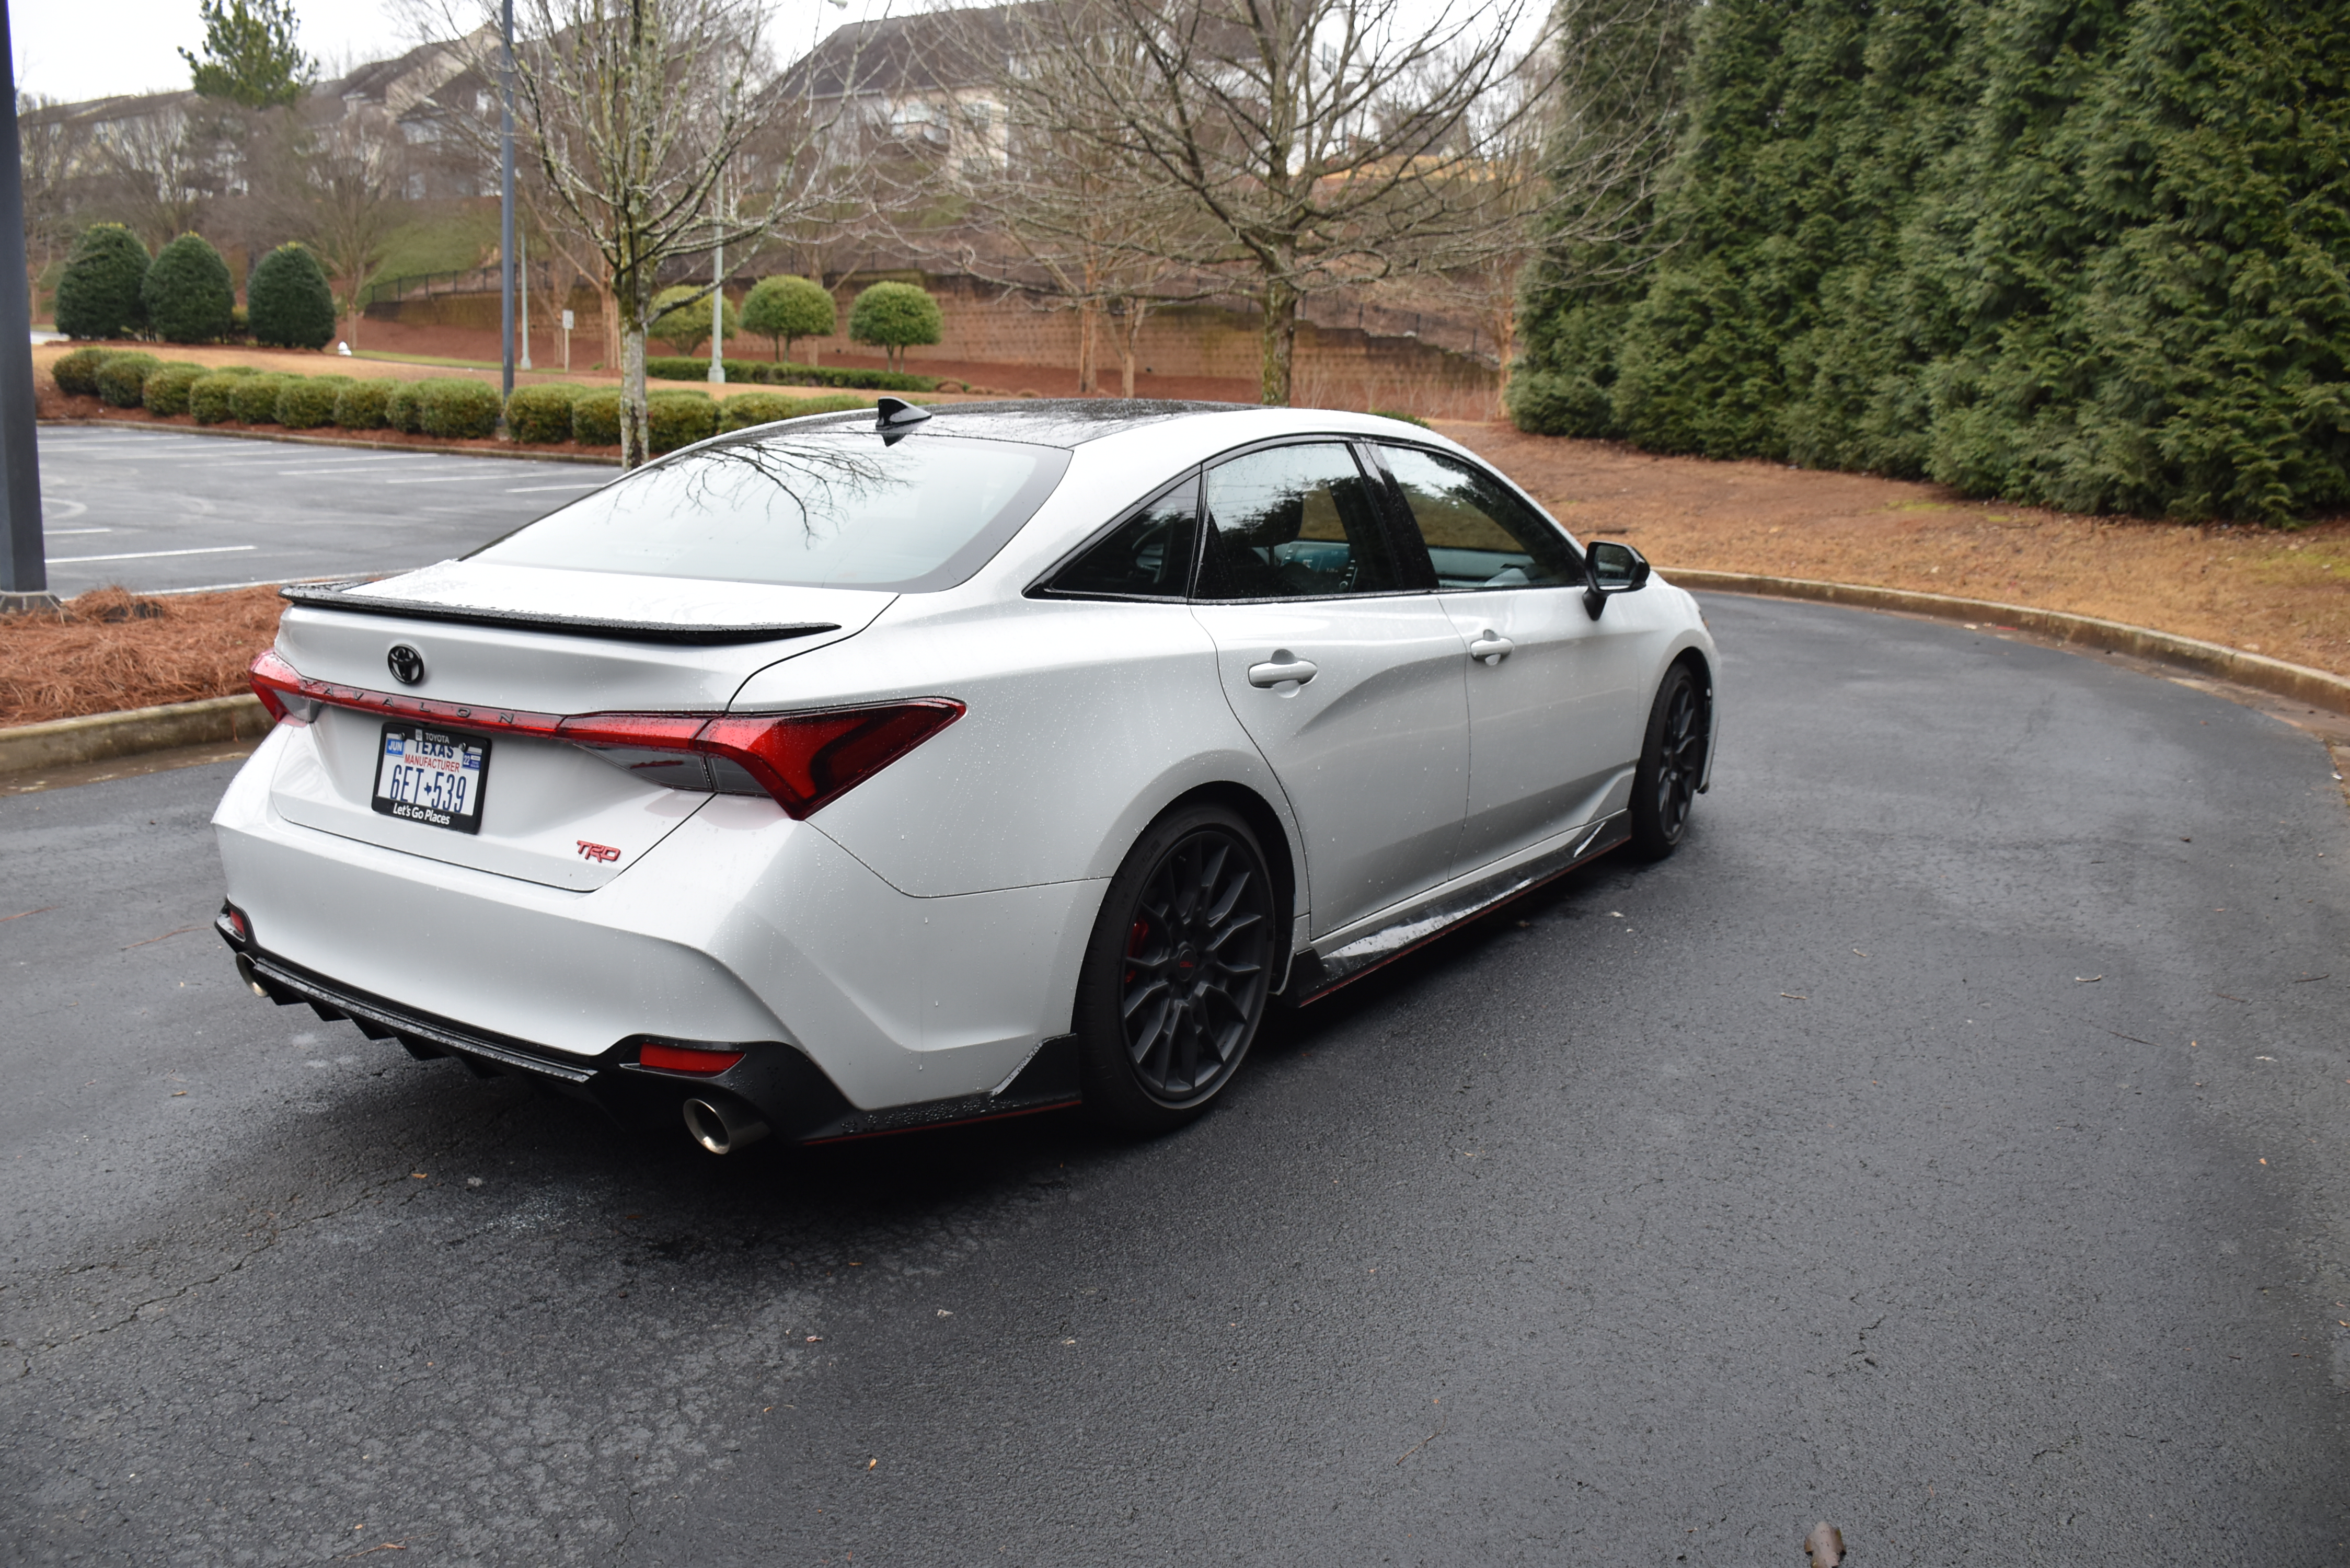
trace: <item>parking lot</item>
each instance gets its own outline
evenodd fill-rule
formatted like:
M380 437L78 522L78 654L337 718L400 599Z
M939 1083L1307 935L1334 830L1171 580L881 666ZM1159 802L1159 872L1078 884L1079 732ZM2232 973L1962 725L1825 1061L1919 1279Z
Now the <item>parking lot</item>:
M64 597L113 582L141 591L179 591L403 570L463 553L614 478L618 471L601 466L240 440L167 431L46 427L39 442L50 588Z
M1610 857L1274 1027L1222 1109L1164 1141L1113 1145L1061 1118L712 1160L677 1136L639 1142L577 1107L252 998L207 929L220 885L205 820L229 770L209 766L0 800L0 969L10 980L0 1116L2 1555L11 1561L319 1563L398 1550L401 1563L1787 1564L1815 1518L1838 1521L1860 1565L2350 1561L2350 1240L2344 797L2321 745L2267 716L2172 682L1963 628L1816 607L1713 597L1730 730L1690 844L1654 867Z

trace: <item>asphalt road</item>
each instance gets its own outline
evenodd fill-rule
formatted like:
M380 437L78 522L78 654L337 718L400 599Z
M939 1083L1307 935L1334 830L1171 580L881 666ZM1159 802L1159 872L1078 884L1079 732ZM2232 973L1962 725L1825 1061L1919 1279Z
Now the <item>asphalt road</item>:
M151 430L53 427L41 428L38 441L50 588L65 597L115 582L140 591L188 590L403 570L463 553L615 478L616 470L595 465L305 445Z
M1121 1147L1058 1119L726 1160L608 1131L584 1110L250 998L204 926L217 895L205 816L227 774L209 767L0 800L8 919L0 1135L0 1555L12 1562L319 1563L397 1542L401 1563L1793 1564L1814 1519L1841 1524L1858 1566L2350 1562L2350 1176L2345 799L2320 745L2263 714L2106 664L1941 625L1722 597L1709 610L1728 653L1729 741L1684 852L1653 868L1608 860L1286 1023L1216 1115L1165 1141Z

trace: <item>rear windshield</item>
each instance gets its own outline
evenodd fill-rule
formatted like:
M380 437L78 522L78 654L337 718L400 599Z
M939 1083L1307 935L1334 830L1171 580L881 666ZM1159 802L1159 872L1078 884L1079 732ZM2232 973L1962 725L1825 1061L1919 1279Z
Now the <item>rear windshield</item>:
M475 552L473 558L503 564L795 586L913 591L948 587L967 578L1003 546L1045 500L1067 467L1067 452L1048 447L920 433L886 441L877 431L832 430L731 443L646 467Z

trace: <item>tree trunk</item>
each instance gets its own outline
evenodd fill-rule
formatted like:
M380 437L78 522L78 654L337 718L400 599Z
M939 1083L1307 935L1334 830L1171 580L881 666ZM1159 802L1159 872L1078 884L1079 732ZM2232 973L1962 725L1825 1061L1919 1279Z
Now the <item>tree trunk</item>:
M624 471L641 465L649 457L649 426L647 406L645 351L647 319L650 314L649 288L633 279L629 286L626 314L622 325L622 378L620 415L621 459Z
M1097 347L1098 309L1097 303L1088 297L1079 303L1079 335L1077 366L1077 393L1082 397L1093 395L1096 390L1097 350Z
M1122 386L1122 396L1131 400L1136 394L1135 381L1139 336L1148 312L1139 301L1128 301L1126 327L1120 350Z
M1269 275L1263 285L1262 369L1261 401L1266 406L1287 407L1291 397L1299 301L1299 293L1284 279Z

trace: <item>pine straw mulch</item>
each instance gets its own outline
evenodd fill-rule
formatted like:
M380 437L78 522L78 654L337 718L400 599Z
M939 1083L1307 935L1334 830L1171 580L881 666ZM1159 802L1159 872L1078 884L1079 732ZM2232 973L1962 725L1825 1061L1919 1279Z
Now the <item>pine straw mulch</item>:
M215 594L145 597L111 587L79 595L57 611L38 611L0 618L0 727L230 695L247 691L246 670L254 657L273 643L282 605L273 586Z

